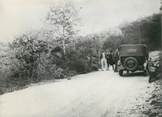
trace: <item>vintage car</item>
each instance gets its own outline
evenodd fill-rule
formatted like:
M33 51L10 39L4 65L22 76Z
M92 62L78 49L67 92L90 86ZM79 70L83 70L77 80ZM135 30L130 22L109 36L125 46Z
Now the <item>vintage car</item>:
M148 56L147 46L143 44L124 44L119 47L119 56L118 67L118 71L120 76L123 76L124 71L128 72L127 73L131 72L142 71L146 73L147 70L146 69L147 64Z

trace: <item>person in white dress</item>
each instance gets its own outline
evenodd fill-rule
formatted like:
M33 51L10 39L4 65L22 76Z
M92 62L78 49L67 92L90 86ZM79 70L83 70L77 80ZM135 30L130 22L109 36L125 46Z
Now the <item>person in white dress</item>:
M101 70L106 71L108 66L107 65L107 61L106 56L104 51L103 54L102 52L100 59L101 57Z

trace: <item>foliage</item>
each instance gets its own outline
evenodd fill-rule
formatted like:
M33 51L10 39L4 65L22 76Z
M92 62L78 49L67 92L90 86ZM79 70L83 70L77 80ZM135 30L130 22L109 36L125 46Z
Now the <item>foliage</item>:
M161 15L159 14L154 14L154 15L147 17L144 18L136 21L129 24L127 24L121 27L121 30L123 34L124 39L124 43L142 43L147 44L150 50L152 50L159 49L161 46Z
M55 37L59 43L61 43L65 54L66 46L67 44L72 42L74 38L74 36L77 32L77 30L75 28L77 24L78 16L77 18L78 14L77 11L73 5L74 4L68 3L66 3L62 6L57 6L51 7L49 12L48 13L47 19L46 19L48 23L52 26L53 26L52 30L53 30L52 32L54 33Z
M123 37L120 35L112 35L110 36L105 40L103 45L103 49L105 50L109 49L107 50L113 50L117 49L120 45L121 44L123 43Z
M10 46L13 51L14 51L15 57L17 59L17 63L18 73L17 72L18 77L27 78L33 78L33 80L37 80L37 73L34 73L38 65L38 61L40 60L40 57L42 53L47 53L48 51L47 47L48 47L47 43L46 42L41 40L37 40L34 38L29 34L23 34L23 35L19 37L15 40L13 42Z
M122 25L120 28L120 29L122 33L121 35L117 35L111 34L107 35L107 33L103 34L104 40L103 49L115 49L121 44L138 44L140 43L148 45L149 50L156 50L161 48L161 27L160 14L154 14L154 15L140 19L130 23Z

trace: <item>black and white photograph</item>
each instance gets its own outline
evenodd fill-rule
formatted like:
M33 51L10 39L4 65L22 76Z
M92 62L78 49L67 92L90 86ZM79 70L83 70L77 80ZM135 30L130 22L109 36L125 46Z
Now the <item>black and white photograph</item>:
M0 0L0 117L162 117L162 52L161 48L162 42L161 38L162 30L162 0Z

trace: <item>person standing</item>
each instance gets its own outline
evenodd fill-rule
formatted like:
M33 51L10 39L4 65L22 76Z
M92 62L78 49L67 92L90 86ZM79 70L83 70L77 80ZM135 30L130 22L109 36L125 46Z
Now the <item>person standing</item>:
M114 57L115 67L114 72L117 72L118 70L117 65L118 67L119 54L119 50L117 48L114 53Z
M113 57L113 52L114 51L110 50L109 59L109 65L111 65L113 70L114 70L114 63L115 65Z
M106 55L104 51L101 55L100 60L101 58L101 69L104 71L108 70L107 69L107 64Z
M106 53L107 66L107 70L109 70L109 67L110 65L109 62L110 64L109 59L110 52L108 50Z

